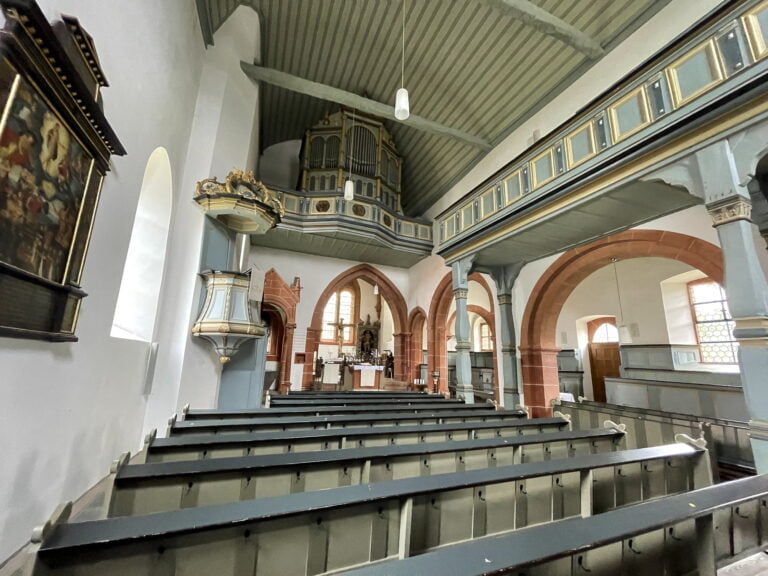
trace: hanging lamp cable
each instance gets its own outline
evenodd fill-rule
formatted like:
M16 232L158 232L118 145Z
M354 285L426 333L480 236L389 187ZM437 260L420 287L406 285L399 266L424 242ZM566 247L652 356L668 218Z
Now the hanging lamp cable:
M623 308L620 289L617 268L617 258L612 258L615 280L618 302L619 307L620 323L623 324L624 322Z
M404 88L404 69L405 47L405 20L406 4L406 0L403 0L402 9L402 42L401 65L401 88Z

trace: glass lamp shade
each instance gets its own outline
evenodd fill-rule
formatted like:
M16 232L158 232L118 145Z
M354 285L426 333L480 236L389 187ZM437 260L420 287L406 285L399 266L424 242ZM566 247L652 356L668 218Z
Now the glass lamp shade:
M401 88L396 91L395 110L394 116L399 120L407 120L410 114L409 107L409 98L407 89Z
M250 271L243 273L238 272L206 271L200 274L206 284L206 296L201 312L192 329L193 335L203 338L212 344L222 364L227 362L245 340L264 336L265 330L263 326L252 321L249 302Z
M354 200L354 182L350 179L346 179L344 187L344 200L349 201Z

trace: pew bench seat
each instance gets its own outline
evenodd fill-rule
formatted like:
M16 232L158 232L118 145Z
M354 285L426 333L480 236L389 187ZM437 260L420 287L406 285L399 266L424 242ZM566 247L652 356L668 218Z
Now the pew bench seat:
M82 576L113 574L216 575L220 576L316 574L359 566L365 563L420 554L450 544L515 530L531 524L600 512L626 504L700 486L706 479L706 451L684 444L590 455L580 457L405 479L133 517L56 525L40 545L35 574L64 574ZM682 476L693 480L693 485L678 486L658 481L658 491L644 490L643 478L660 477L673 461L675 467L690 471ZM603 476L610 490L594 479L599 468L611 471Z

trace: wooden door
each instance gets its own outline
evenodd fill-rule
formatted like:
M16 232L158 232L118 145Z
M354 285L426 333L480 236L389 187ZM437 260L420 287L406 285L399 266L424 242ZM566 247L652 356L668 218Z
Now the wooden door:
M615 342L608 343L589 343L589 357L590 361L594 400L598 402L606 402L605 381L605 377L618 377L620 364L619 343Z

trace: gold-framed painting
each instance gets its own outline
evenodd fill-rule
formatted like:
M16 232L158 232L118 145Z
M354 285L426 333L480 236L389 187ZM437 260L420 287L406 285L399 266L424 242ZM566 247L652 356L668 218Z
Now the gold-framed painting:
M52 26L33 0L0 0L6 26L0 31L0 336L66 341L76 340L75 330L82 299L86 294L80 283L102 184L112 154L125 154L124 150L105 118L100 103L100 88L108 85L100 67L92 40L75 18L65 16Z
M3 113L0 122L0 261L52 282L65 284L76 230L82 211L93 164L93 158L36 89L11 65L6 57L0 60L0 95L5 95Z

